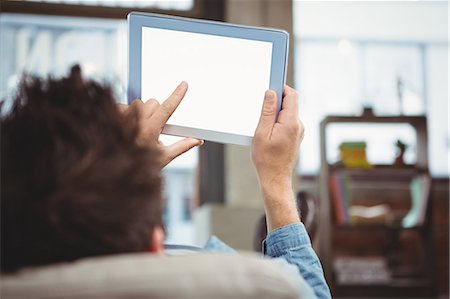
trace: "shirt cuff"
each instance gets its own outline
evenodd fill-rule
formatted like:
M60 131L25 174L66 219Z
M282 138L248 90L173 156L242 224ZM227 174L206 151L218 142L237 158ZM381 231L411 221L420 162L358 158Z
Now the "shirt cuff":
M297 248L305 246L311 246L310 238L303 224L304 223L293 223L276 229L269 233L267 237L263 242L262 246L263 250L263 254L272 257L279 257L287 253L290 249Z

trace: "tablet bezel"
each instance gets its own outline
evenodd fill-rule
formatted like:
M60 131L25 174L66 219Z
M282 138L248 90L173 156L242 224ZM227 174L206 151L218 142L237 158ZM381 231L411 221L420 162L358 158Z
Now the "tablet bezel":
M128 16L128 100L130 104L134 99L141 98L141 76L142 72L141 68L142 50L142 27L147 27L172 30L229 37L271 42L272 44L272 56L269 88L276 92L278 100L278 112L281 108L282 96L283 87L285 83L289 44L289 34L285 31L277 29L246 26L220 22L194 19L149 13L131 12ZM243 145L250 145L252 141L253 136L240 135L202 129L167 124L163 129L163 133L178 136L187 136L222 143L227 143Z

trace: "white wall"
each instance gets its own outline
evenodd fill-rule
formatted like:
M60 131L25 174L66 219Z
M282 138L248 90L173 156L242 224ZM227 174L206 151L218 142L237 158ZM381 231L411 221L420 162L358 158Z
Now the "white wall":
M294 31L300 37L329 37L371 39L385 39L400 41L418 41L437 42L446 41L448 36L448 5L447 1L372 1L350 1L346 2L338 1L329 2L321 1L294 1Z
M450 176L450 170L449 164L450 150L449 121L449 50L441 47L430 47L427 51L426 62L427 60L427 76L428 80L427 99L427 113L429 121L428 126L430 169L432 174L438 176Z

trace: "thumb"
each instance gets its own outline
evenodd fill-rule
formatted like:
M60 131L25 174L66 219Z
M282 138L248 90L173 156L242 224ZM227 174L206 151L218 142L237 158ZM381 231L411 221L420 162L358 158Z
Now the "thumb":
M276 116L277 108L277 98L276 93L272 90L267 90L265 94L263 105L259 122L256 131L271 131L274 125Z
M164 166L166 165L171 161L180 155L186 152L196 146L202 145L205 142L202 140L191 138L185 138L175 143L165 147L165 152L163 164Z

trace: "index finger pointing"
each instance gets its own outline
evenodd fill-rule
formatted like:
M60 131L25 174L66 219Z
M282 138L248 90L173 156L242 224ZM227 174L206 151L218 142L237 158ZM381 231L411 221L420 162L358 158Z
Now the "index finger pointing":
M188 88L188 82L182 81L177 87L171 95L161 104L159 108L155 113L153 119L152 117L152 122L154 122L154 125L160 126L161 128L165 125L167 121L176 109L185 95Z

